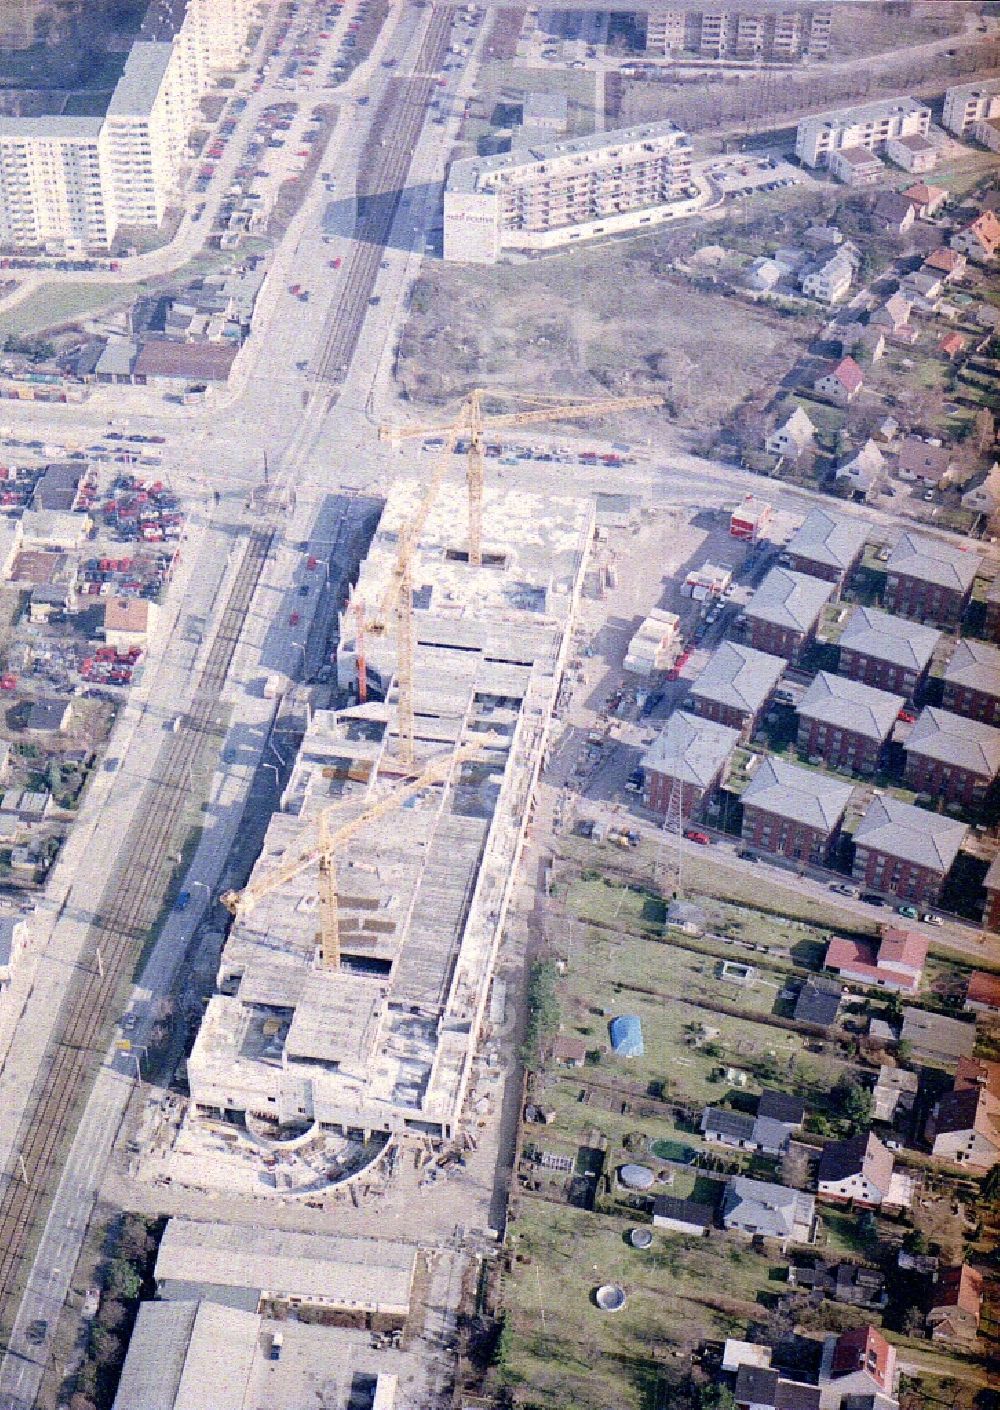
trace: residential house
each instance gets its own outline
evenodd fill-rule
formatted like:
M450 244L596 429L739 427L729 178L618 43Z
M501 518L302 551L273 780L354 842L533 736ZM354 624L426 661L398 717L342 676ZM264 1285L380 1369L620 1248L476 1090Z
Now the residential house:
M995 1015L1000 1014L1000 976L986 971L974 971L969 980L964 1006L967 1011Z
M854 277L855 261L854 253L842 247L833 253L822 256L801 278L801 290L806 296L828 305L839 303L849 292Z
M967 833L965 824L911 805L888 795L873 798L854 832L854 857L852 873L855 880L869 890L895 896L901 901L929 905L936 904Z
M871 315L870 323L884 329L891 335L898 335L908 328L911 306L910 301L898 290Z
M918 218L923 219L930 219L939 212L949 197L946 189L924 183L918 183L903 190L902 195L914 205Z
M894 1156L873 1132L867 1132L842 1141L832 1142L824 1147L819 1160L817 1190L819 1198L841 1203L851 1203L859 1207L877 1208L893 1199Z
M943 280L936 274L918 270L905 276L900 287L915 309L925 313L933 313L937 312L943 289Z
M967 339L962 335L956 332L952 332L943 336L938 343L938 350L948 361L954 361L960 357L967 345Z
M75 606L75 593L71 585L63 586L55 584L40 584L32 587L29 598L29 619L32 625L46 625L54 618L61 618Z
M981 1273L967 1264L941 1268L932 1291L931 1306L926 1317L926 1323L931 1332L931 1340L968 1348L975 1342L978 1333L984 1294L984 1281Z
M28 706L25 728L27 733L40 736L63 733L68 729L72 714L72 701L61 698L39 698Z
M1000 462L994 462L991 468L981 477L976 477L962 495L962 507L978 515L983 515L992 520L1000 514ZM990 603L987 599L987 626L989 629Z
M793 1011L793 1017L797 1022L808 1023L818 1027L829 1028L836 1022L843 994L842 986L831 979L818 975L809 975L802 984Z
M878 484L886 461L875 439L870 438L850 458L840 464L835 471L835 480L839 489L849 491L852 498L864 500Z
M819 507L811 510L789 541L782 559L793 571L831 582L839 587L849 581L861 559L870 527L862 520L835 513Z
M783 1377L777 1370L744 1364L738 1368L734 1389L734 1397L737 1410L819 1410L820 1392L816 1386Z
M823 608L833 595L833 585L827 581L778 566L770 570L744 610L752 646L757 650L795 661L812 640Z
M933 706L925 706L904 743L906 758L906 783L919 793L969 808L980 808L1000 768L1000 729Z
M919 1090L919 1074L909 1069L882 1064L873 1091L874 1104L873 1117L875 1121L891 1124L912 1112Z
M758 1099L757 1112L758 1117L767 1118L785 1125L791 1130L796 1130L802 1125L806 1112L805 1102L800 1098L789 1094L771 1089L764 1089Z
M767 1103L763 1112L760 1103L756 1116L710 1106L703 1109L700 1126L704 1139L710 1143L777 1156L786 1153L792 1136L802 1120L801 1105L794 1099L787 1099L795 1108L789 1113L798 1119L790 1121L768 1113L781 1107L781 1103ZM784 1094L770 1093L773 1099Z
M880 689L914 699L922 686L941 635L938 631L870 607L858 606L851 615L840 638L839 672L850 678Z
M809 758L821 759L831 767L864 774L875 773L881 762L884 748L905 703L903 697L879 690L859 682L820 670L798 703L798 724L797 745L800 752Z
M780 757L768 756L759 765L742 797L743 816L742 837L746 844L799 861L822 865L828 860L837 842L844 813L853 791L851 784L824 774L789 763Z
M981 263L989 263L995 257L1000 243L1000 220L995 213L991 210L983 213L951 238L950 246L974 261Z
M743 1341L735 1338L726 1338L723 1348L721 1368L726 1373L735 1374L741 1366L748 1365L765 1368L770 1366L773 1353L771 1347L765 1345Z
M937 148L924 136L918 133L913 133L908 135L891 138L886 145L886 155L890 160L911 174L922 174L933 170L937 160Z
M755 731L766 706L786 667L785 661L779 656L769 655L738 643L722 642L711 655L704 669L692 684L690 697L694 710L699 715L738 730L743 738L750 737Z
M815 1200L812 1195L776 1184L735 1176L727 1180L722 1209L722 1223L727 1230L753 1237L758 1235L779 1240L783 1249L789 1243L811 1243L815 1235Z
M947 484L954 472L954 463L951 448L944 445L934 445L915 437L907 437L900 446L897 471L901 479L920 482L925 487L939 488Z
M880 422L873 434L874 440L880 445L890 446L896 442L900 429L899 421L894 417L886 416Z
M815 392L842 406L850 404L860 392L864 383L862 370L851 356L846 356L836 363L829 365L813 384Z
M976 1024L924 1009L904 1007L900 1039L908 1045L916 1064L939 1067L955 1072L960 1069L962 1061L972 1057L976 1039ZM970 1068L965 1075L971 1080L976 1077L978 1071Z
M582 1039L560 1034L555 1037L552 1044L552 1055L553 1061L561 1065L579 1068L584 1065L588 1049L586 1042Z
M929 943L922 935L886 926L877 940L866 940L858 937L834 936L829 942L824 963L825 970L838 974L841 978L902 994L915 994L919 989Z
M1000 153L1000 121L996 118L985 118L977 122L974 131L974 139L994 153Z
M959 626L971 596L974 581L982 562L981 554L906 531L893 548L886 565L885 605L890 612L915 619L924 625L930 622L950 627Z
M820 1410L840 1410L847 1397L874 1397L874 1410L887 1410L887 1402L894 1403L896 1386L896 1350L877 1329L869 1325L827 1338L824 1344L819 1372ZM864 1399L851 1403L864 1404Z
M682 711L674 711L642 759L644 806L663 817L667 816L672 799L681 817L693 817L717 789L729 759L740 738L739 729Z
M690 1235L701 1236L705 1235L714 1222L714 1211L712 1206L687 1199L682 1199L670 1196L660 1195L654 1198L653 1207L653 1223L654 1227Z
M799 1255L788 1267L788 1283L790 1287L803 1290L842 1304L879 1310L887 1305L888 1297L885 1288L885 1277L879 1270L848 1262L835 1263L813 1255Z
M926 271L937 276L946 284L958 281L964 273L967 265L966 257L958 251L942 246L935 250L926 257L921 268Z
M885 192L879 196L874 206L873 219L876 227L892 235L901 236L911 228L915 221L916 213L914 205L904 197L892 192Z
M828 162L829 170L838 180L851 187L855 188L872 185L877 182L883 171L883 163L874 153L862 147L846 147L830 152Z
M992 726L1000 726L1000 649L973 638L963 638L958 643L943 676L943 704L946 710Z
M996 1083L969 1081L960 1085L957 1078L955 1087L936 1101L927 1123L926 1134L935 1156L980 1172L991 1170L1000 1160L1000 1086Z
M814 445L816 429L809 417L801 406L796 406L783 424L772 432L765 444L767 453L782 457L797 459Z

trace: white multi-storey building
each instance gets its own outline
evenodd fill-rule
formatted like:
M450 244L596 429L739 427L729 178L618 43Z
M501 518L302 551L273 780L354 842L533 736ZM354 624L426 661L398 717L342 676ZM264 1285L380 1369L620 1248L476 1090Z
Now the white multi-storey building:
M847 148L862 148L873 151L883 148L890 139L915 135L927 136L931 115L929 107L910 97L901 97L814 115L803 119L798 125L795 152L801 163L810 167L826 166L830 153Z
M825 57L829 50L832 10L826 5L782 11L703 10L674 8L650 10L646 17L646 53L665 55L684 50L712 58L736 58L757 57L784 62Z
M492 264L506 248L533 250L553 248L573 241L656 223L700 204L701 197L691 183L691 149L689 137L669 121L585 137L548 143L489 158L469 158L452 163L444 195L444 257L448 260Z
M109 246L120 224L157 228L178 185L188 134L197 116L197 108L216 71L241 64L256 0L153 0L103 118L50 115L27 119L0 117L0 245L17 248L45 248L76 252Z
M952 87L945 92L942 125L957 136L969 136L979 121L1000 117L1000 79L993 79Z

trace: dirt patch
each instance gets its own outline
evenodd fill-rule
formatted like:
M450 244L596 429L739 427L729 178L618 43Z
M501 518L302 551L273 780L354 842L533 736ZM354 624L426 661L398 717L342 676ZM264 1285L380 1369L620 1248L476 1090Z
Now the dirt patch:
M524 19L525 10L513 8L501 8L495 12L492 27L483 49L483 58L485 62L500 61L510 61L515 58L519 38Z
M638 242L600 246L533 263L467 270L440 263L413 286L410 315L398 347L396 374L401 395L416 403L439 404L463 394L472 383L572 395L649 391L663 394L679 425L700 429L717 422L755 390L775 385L794 362L796 344L783 320L773 313L698 289L670 274L667 265L675 244L693 237L667 234Z

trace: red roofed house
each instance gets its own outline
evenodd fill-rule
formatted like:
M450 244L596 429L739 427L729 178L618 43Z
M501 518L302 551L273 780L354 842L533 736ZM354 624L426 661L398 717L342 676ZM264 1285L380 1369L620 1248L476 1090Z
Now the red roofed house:
M1000 976L983 971L976 971L970 976L964 1007L970 1011L989 1014L1000 1014Z
M966 1264L941 1269L933 1291L931 1307L925 1319L933 1340L968 1345L977 1337L983 1299L983 1277L977 1270Z
M821 1410L838 1410L846 1396L882 1396L894 1399L896 1376L896 1350L877 1329L869 1325L827 1338L823 1348L819 1376Z
M939 351L947 358L953 361L963 352L967 344L967 339L962 335L956 332L951 332L940 339L938 346Z
M977 1171L990 1171L1000 1160L1000 1063L965 1057L959 1059L953 1088L936 1102L927 1121L926 1133L934 1155Z
M864 380L862 370L852 357L846 356L838 363L830 366L814 383L814 389L818 394L826 397L840 405L848 405L862 389Z
M948 194L946 189L922 183L918 183L903 191L902 195L914 205L918 218L925 218L933 216L947 200Z
M946 247L942 247L929 254L924 261L922 268L936 274L941 277L944 283L949 283L962 277L967 264L966 257L958 251Z
M824 967L846 979L898 993L913 994L917 992L928 950L928 942L924 937L912 932L886 927L879 941L868 941L844 937L833 937L829 942Z
M988 261L994 258L1000 245L1000 220L992 210L983 213L969 225L952 237L950 244L953 248L975 260Z

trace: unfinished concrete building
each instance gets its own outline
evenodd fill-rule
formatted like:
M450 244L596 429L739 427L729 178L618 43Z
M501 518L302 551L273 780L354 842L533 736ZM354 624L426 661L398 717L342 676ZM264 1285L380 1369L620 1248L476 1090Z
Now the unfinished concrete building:
M332 830L433 761L443 761L436 782L345 843L335 856L341 960L337 968L318 960L317 876L314 867L263 897L248 915L238 914L221 956L217 985L189 1060L191 1099L203 1113L275 1128L311 1125L361 1138L410 1130L437 1140L453 1136L462 1111L494 962L566 656L594 524L591 502L485 492L483 565L471 566L464 551L465 491L445 487L426 519L412 560L414 643L414 757L412 769L400 764L394 632L367 633L367 680L372 699L351 709L315 712L249 885L314 841L316 818L327 809ZM405 482L394 484L355 590L374 611L392 577L401 530L413 520L424 486ZM348 609L342 619L337 675L343 688L356 683L357 644L355 614ZM471 756L467 746L488 740Z

